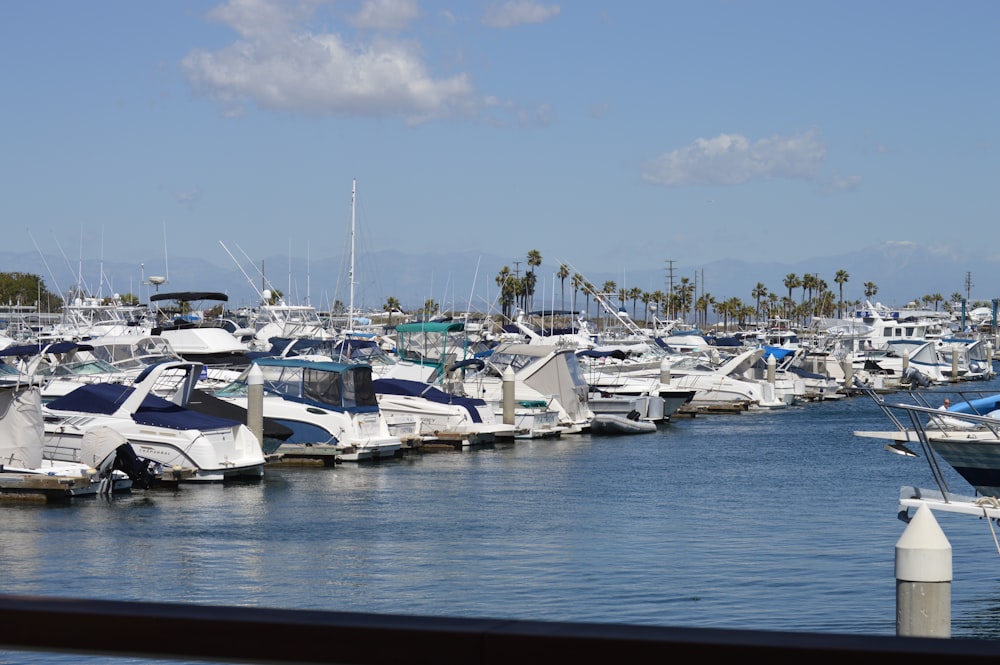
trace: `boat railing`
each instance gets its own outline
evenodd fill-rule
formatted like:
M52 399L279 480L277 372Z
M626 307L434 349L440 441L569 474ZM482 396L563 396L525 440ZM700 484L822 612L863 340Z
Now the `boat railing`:
M945 501L949 501L950 492L939 461L931 445L929 430L936 436L960 432L980 438L993 438L1000 442L1000 419L976 412L968 413L949 411L942 408L931 406L926 393L918 391L903 391L892 395L905 395L911 402L889 402L874 389L856 380L855 387L858 391L870 397L900 432L905 433L905 442L918 442L936 483ZM912 453L901 443L889 446L898 451ZM961 399L972 402L969 397L960 392Z

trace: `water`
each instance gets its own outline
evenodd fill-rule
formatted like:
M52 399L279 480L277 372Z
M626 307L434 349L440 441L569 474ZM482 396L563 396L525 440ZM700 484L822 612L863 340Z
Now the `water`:
M853 430L886 429L889 424L868 397L858 397L785 409L677 419L654 434L623 437L571 436L462 451L410 454L402 459L332 468L269 468L260 484L137 491L111 500L85 499L66 506L2 505L7 533L0 541L5 593L385 613L883 635L895 635L894 546L906 526L895 516L900 485L935 487L925 461L888 453L881 442L853 437ZM968 516L935 514L953 547L952 632L954 638L1000 638L1000 558L988 522ZM971 487L948 469L952 491L971 494ZM969 384L976 389L1000 390L999 382ZM29 662L30 654L17 654L7 662Z

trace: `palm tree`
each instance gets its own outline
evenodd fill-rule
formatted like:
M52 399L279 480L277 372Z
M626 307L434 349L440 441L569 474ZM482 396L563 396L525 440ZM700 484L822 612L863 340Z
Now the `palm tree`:
M788 273L783 281L784 285L788 290L788 297L790 301L792 298L792 290L801 286L801 281L797 275L793 273Z
M573 289L573 296L572 303L574 312L577 312L577 293L582 287L585 281L583 277L580 273L574 273L571 279L571 285Z
M569 266L566 264L561 264L557 273L557 277L559 278L561 285L561 309L565 310L565 280L570 276L571 272Z
M874 297L878 290L878 286L874 282L868 281L863 284L864 291L864 295L868 298Z
M816 287L817 281L817 275L810 273L806 273L802 278L800 285L803 290L802 298L802 302L805 302L806 298L807 291L811 300L813 291Z
M400 303L398 299L390 295L386 300L386 302L383 306L388 313L388 325L391 329L392 325L393 312L400 309Z
M501 313L503 318L509 319L510 309L512 303L511 296L513 292L512 288L512 279L509 266L503 266L495 278L496 283L500 290Z
M760 317L760 305L761 299L767 296L768 290L764 284L759 281L752 290L751 295L756 300L756 315L759 321Z
M629 289L625 295L627 300L628 299L632 300L633 304L633 310L632 317L634 321L636 318L636 308L638 300L643 297L643 290L638 287L634 287Z
M715 300L710 294L704 293L698 298L696 305L696 309L701 315L701 320L698 324L699 327L706 327L707 323L708 309L715 306Z
M531 309L533 306L533 297L536 283L535 268L541 265L542 261L542 256L538 250L532 249L527 254L527 262L529 266L529 270L525 276L525 296L524 303L525 309Z
M839 294L838 317L843 317L843 285L849 281L849 273L845 270L841 269L836 272L834 280L839 286Z
M614 280L609 280L604 282L601 288L601 297L605 299L606 301L610 301L610 297L614 295L617 289L617 284ZM600 314L600 310L598 310L598 317Z

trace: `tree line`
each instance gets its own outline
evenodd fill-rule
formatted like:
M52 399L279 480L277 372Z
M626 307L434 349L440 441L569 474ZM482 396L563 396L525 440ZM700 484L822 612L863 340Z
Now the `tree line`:
M650 292L638 287L627 287L610 280L596 286L566 264L561 264L555 275L560 285L561 309L589 312L599 297L629 312L634 321L648 321L653 314L671 320L679 320L699 326L708 326L710 312L726 327L779 318L804 326L812 317L843 317L845 313L864 304L859 300L844 300L842 291L851 278L846 270L837 270L833 278L836 292L816 273L786 274L779 291L759 282L751 288L747 302L738 297L718 298L709 293L697 293L695 282L683 276L670 288ZM499 290L498 302L503 320L513 320L517 310L531 311L538 282L536 270L542 263L542 254L533 248L526 255L526 268L522 274L518 261L513 271L509 266L503 266L494 278ZM43 313L59 312L65 300L58 294L52 293L39 275L19 272L0 272L0 304L11 306L30 306ZM917 296L911 302L938 310L952 311L964 300L963 294L956 292L946 298L939 293ZM436 301L429 300L413 314L429 316L439 313ZM390 295L384 306L387 312L403 314L399 299ZM869 281L863 283L865 299L873 298L879 291L876 283ZM138 304L138 297L128 293L119 300ZM987 302L969 302L968 307L990 306ZM569 308L567 308L567 284L569 288Z

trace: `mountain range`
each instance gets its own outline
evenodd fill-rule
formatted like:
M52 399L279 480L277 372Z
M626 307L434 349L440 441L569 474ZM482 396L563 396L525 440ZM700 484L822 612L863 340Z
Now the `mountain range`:
M665 260L664 267L623 271L607 265L598 269L570 266L597 287L611 280L619 287L668 292L670 283L677 284L684 278L696 286L698 295L708 292L718 301L736 297L751 305L754 299L751 294L758 283L781 296L788 295L783 281L788 274L816 274L838 297L840 287L833 280L840 269L849 273L843 289L844 300L864 300L865 282L878 286L874 299L888 306L900 306L926 295L939 294L949 300L954 293L985 303L1000 296L1000 262L995 258L893 241L840 255L800 259L783 263L727 259L696 266ZM79 282L91 294L134 293L144 302L152 292L207 291L227 293L231 307L255 306L266 288L286 293L288 302L330 309L336 301L350 305L349 264L338 258L298 260L275 256L266 258L257 265L218 264L201 258L171 258L169 266L155 256L139 262L82 260L70 267L64 258L27 253L0 252L0 272L20 272L40 275L51 292L65 293ZM496 276L504 266L521 275L528 268L526 258L518 263L489 254L469 250L461 253L411 255L395 251L375 251L356 261L354 299L356 310L381 309L389 297L397 298L405 311L422 307L429 298L448 311L498 312ZM541 265L536 268L535 306L572 307L572 286L568 278L563 285L557 278L558 264L548 265L543 252ZM165 278L159 287L151 283L153 275Z

